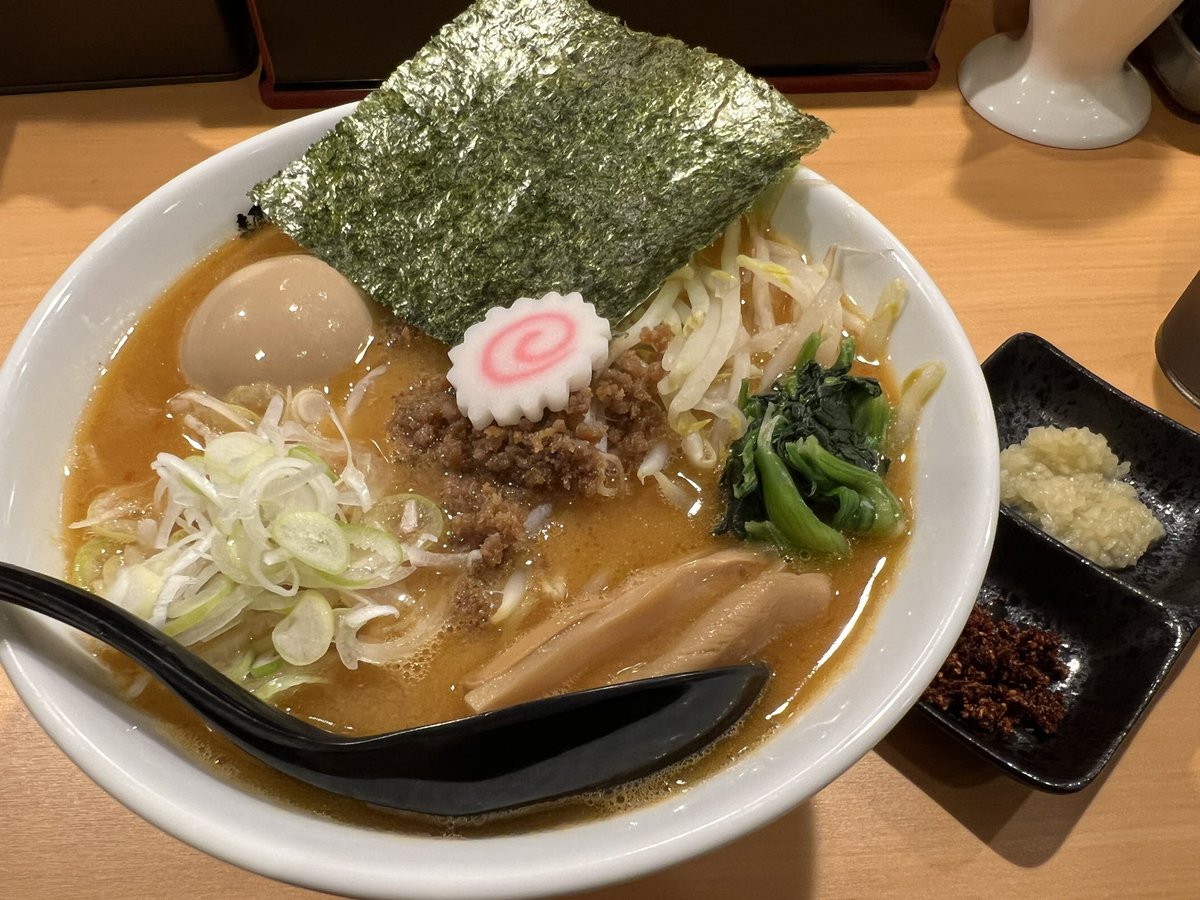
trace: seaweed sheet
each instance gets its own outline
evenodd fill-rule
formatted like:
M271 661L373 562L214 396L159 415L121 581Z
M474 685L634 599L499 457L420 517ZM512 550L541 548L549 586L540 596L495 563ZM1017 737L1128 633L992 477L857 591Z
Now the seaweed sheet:
M732 62L674 40L636 32L579 0L480 0L450 23L299 160L252 190L251 197L279 227L410 323L451 344L490 307L551 291L579 291L614 325L752 204L756 197L829 133L824 123L799 111L776 91Z

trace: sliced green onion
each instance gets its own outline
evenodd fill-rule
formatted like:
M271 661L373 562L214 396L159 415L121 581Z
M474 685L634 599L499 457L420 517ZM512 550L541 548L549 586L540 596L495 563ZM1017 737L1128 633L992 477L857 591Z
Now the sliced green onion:
M282 673L274 676L264 683L253 689L252 694L265 701L284 691L304 684L323 683L328 680L319 676L294 673Z
M114 519L92 526L91 531L97 536L119 544L126 544L135 543L139 538L139 527L141 519L123 518L125 519Z
M361 587L375 583L386 583L392 579L397 569L405 560L404 550L399 541L381 528L349 524L341 526L341 530L350 548L350 561L345 570L338 575L327 576L332 583L344 586Z
M410 541L422 535L430 535L435 543L441 540L445 530L445 518L439 506L432 500L420 494L406 493L387 496L381 499L359 520L359 524L386 530L401 541Z
M69 527L76 529L86 528L96 531L116 521L136 522L150 514L149 505L142 499L140 485L124 485L99 494L90 502L84 518L72 523Z
M272 643L281 658L293 665L302 666L312 664L322 657L328 649L334 637L335 618L331 606L319 591L309 590L303 593L290 613L276 625L272 632Z
M177 619L190 614L196 610L224 597L234 588L234 582L229 577L222 574L217 574L206 583L201 589L191 596L186 595L171 603L167 611L168 619Z
M110 559L119 558L120 550L114 542L105 538L99 537L85 542L76 553L71 568L71 583L86 589L94 590L96 586L103 583L105 566Z
M228 592L215 594L208 604L177 620L169 620L162 626L162 630L186 646L212 638L226 630L241 614L247 605L252 594L244 587L238 586Z
M144 564L125 567L121 572L124 589L115 600L121 606L144 619L149 619L154 609L155 604L164 582L163 577Z
M223 573L240 584L254 584L255 580L249 567L248 560L255 551L251 542L241 524L235 524L228 535L217 535L214 539L210 550L213 560Z
M288 454L290 458L297 459L309 462L318 467L328 477L330 481L337 481L336 475L325 459L309 447L302 445L298 445L289 449Z
M319 391L301 391L292 398L270 388L262 398L263 414L251 413L193 390L177 396L170 406L198 436L204 451L185 457L159 452L151 466L158 479L152 504L143 485L112 491L93 501L88 518L72 525L92 531L72 562L71 577L165 630L183 644L207 642L229 631L229 638L204 650L220 661L229 677L265 697L319 679L294 670L320 659L332 645L356 641L355 629L337 627L334 606L357 622L363 615L398 614L394 606L363 606L359 591L391 585L414 571L401 540L408 537L418 554L423 544L440 539L446 525L438 505L418 494L399 495L375 510L369 520L345 523L375 503L363 474L369 462L361 459ZM256 646L255 637L264 638L262 623L277 622L270 645ZM317 425L331 421L342 440L328 438ZM399 637L371 648L387 652ZM114 532L111 537L97 536L98 529Z
M248 670L248 676L255 678L264 678L275 674L282 666L284 662L282 658L276 654L272 653L267 653L254 658Z
M272 522L270 528L271 536L279 546L290 553L298 560L324 574L335 575L345 572L350 560L350 546L338 523L333 519L318 512L305 510L293 510L277 516Z
M276 453L268 440L255 434L246 432L230 432L213 437L206 445L203 457L205 470L214 480L226 483L239 483L263 463L275 457Z
M247 649L239 653L231 663L222 669L223 673L232 680L241 684L250 673L255 656L252 650Z

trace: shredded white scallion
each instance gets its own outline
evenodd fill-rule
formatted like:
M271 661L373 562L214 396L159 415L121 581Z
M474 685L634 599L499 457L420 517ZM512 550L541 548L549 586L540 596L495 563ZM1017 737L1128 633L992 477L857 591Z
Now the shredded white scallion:
M524 599L528 583L528 575L525 567L519 566L508 578L502 590L500 604L490 617L489 621L493 624L501 624L512 614Z
M140 501L150 490L111 492L96 501L86 517L73 525L102 537L121 551L86 570L97 580L86 585L188 645L218 640L228 661L261 658L264 635L272 641L272 665L225 665L246 687L265 697L314 680L305 670L333 647L350 668L363 659L395 659L416 639L405 628L368 648L357 638L360 627L374 618L400 615L399 605L413 603L393 588L420 565L459 569L478 561L480 553L436 553L420 546L440 538L427 532L441 514L431 502L412 494L413 529L392 531L399 523L382 516L359 523L377 499L370 482L371 452L355 446L323 392L309 389L264 396L261 415L194 390L174 396L169 407L181 421L194 425L189 441L198 451L187 458L160 452L151 466L157 479L150 504ZM443 624L445 609L416 622L422 643Z
M387 363L372 369L356 382L348 395L342 411L342 421L349 422L363 401L372 381L385 374L389 367Z

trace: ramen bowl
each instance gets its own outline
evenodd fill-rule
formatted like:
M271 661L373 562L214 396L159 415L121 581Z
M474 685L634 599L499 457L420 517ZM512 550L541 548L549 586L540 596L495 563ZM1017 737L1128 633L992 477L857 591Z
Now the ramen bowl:
M206 763L182 750L142 711L119 697L106 673L73 632L23 611L0 609L0 658L24 703L68 756L109 793L156 826L203 851L263 875L334 893L374 897L519 897L578 890L635 877L697 855L763 825L818 792L875 745L912 706L946 657L965 621L985 573L998 509L998 441L988 393L971 346L939 290L903 246L861 206L811 171L799 171L775 213L775 226L821 257L832 242L866 250L891 249L844 273L847 291L859 298L874 298L893 277L906 281L910 298L889 345L898 372L935 358L946 365L946 378L924 413L915 448L914 525L901 570L854 659L807 706L759 747L664 802L552 829L453 839L394 832L325 818L226 781ZM171 181L121 218L73 263L35 311L0 372L0 397L9 436L0 448L3 502L0 559L50 573L64 571L59 515L64 463L82 410L99 372L138 315L187 269L231 235L235 214L245 210L247 189L299 155L349 110L345 106L299 119L224 151Z

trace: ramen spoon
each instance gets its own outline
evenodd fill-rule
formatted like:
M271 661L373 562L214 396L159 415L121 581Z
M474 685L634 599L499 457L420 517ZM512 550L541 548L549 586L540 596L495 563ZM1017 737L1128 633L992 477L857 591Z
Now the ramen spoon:
M168 636L113 603L57 579L0 562L0 599L48 616L88 634L136 661L245 751L274 768L321 789L380 806L437 816L469 816L509 810L635 780L696 753L735 723L758 696L769 675L764 665L750 664L659 677L559 695L451 721L373 736L351 737L329 733L266 704Z

